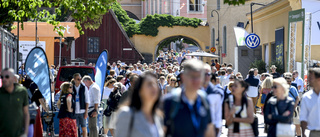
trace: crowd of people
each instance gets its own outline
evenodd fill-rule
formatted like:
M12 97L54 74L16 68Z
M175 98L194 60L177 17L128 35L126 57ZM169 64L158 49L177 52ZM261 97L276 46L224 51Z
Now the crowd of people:
M269 137L284 136L306 136L306 129L310 129L310 137L320 137L320 99L319 95L320 89L320 68L311 68L308 73L308 81L312 89L306 92L304 82L299 76L298 71L288 72L281 75L276 71L276 66L272 65L270 69L271 73L264 73L260 74L256 68L249 69L248 74L234 73L233 65L224 63L220 65L216 59L209 64L201 61L194 57L185 56L189 51L176 52L172 50L168 52L160 52L156 61L149 64L139 62L135 64L126 64L119 61L108 65L104 89L100 89L90 76L82 76L78 73L73 74L73 79L62 84L56 104L59 110L59 136L88 136L87 127L89 131L89 137L98 137L99 131L97 124L99 109L103 107L103 135L110 133L115 137L215 137L224 134L230 137L253 137L258 136L258 123L256 115L260 113L264 115L265 131ZM31 102L26 89L30 89L30 86L22 87L12 69L3 69L1 73L2 85L0 92L0 111L0 136L28 136L29 120L28 106ZM228 128L228 132L223 134L222 129L224 125ZM41 105L46 106L45 101L35 100ZM12 122L13 117L18 122ZM86 123L88 118L88 128Z

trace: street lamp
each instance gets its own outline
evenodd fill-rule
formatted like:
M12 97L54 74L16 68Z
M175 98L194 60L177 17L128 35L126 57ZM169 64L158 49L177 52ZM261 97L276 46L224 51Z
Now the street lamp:
M214 17L213 14L214 11L218 16L218 35L216 41L218 42L217 46L218 44L218 54L221 62L221 57L220 52L221 48L220 47L220 40L219 37L220 31L219 27L220 29L219 24L219 12L216 10L212 10L211 13L211 17Z
M255 5L266 6L264 4L252 2L250 5L251 15L251 29L253 34L253 20L252 17L253 19L252 12L252 6Z

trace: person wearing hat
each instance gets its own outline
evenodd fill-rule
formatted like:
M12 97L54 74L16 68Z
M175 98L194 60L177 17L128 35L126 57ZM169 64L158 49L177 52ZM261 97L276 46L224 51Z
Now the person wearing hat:
M277 72L276 71L277 67L274 65L273 64L270 68L272 72L271 75L273 75L273 79L281 77L279 76L281 75Z

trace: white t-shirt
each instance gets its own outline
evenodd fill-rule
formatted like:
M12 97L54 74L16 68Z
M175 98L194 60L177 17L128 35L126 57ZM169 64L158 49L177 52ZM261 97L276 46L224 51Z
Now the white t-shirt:
M141 70L137 69L138 70L134 70L131 72L139 75L142 73Z
M93 83L89 88L88 93L90 102L89 100L89 107L94 107L95 104L98 104L99 106L101 97L100 87L95 83Z
M110 94L113 90L113 88L104 87L104 90L102 99L108 99Z
M297 87L301 86L300 90L298 89L299 92L303 92L304 90L304 86L302 78L298 77L294 79L296 80L292 82L297 84Z
M75 107L75 113L77 114L81 114L85 112L85 109L80 109L80 104L79 100L80 102L79 92L80 88L80 84L78 87L75 86L76 91L75 96L75 102L76 100ZM88 90L89 89L85 88L85 102L88 103L89 103L88 94Z

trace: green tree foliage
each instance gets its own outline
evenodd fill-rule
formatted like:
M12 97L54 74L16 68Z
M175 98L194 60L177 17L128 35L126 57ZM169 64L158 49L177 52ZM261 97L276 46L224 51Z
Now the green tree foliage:
M110 9L111 5L116 0L1 0L0 7L0 24L4 25L7 24L12 24L15 20L20 22L37 19L41 21L46 21L54 26L54 30L58 31L59 35L63 36L62 30L66 28L59 26L61 18L65 18L61 15L68 13L72 17L75 22L80 34L85 34L82 30L82 25L87 28L94 30L98 28L102 22L103 15ZM54 13L50 13L46 8L43 8L43 10L39 10L41 7L54 8ZM23 28L23 25L20 26Z
M224 0L224 3L230 5L239 5L242 4L240 5L246 4L244 3L248 0Z
M266 68L266 63L262 60L256 60L250 64L250 68L257 68L260 74L261 73L265 73L267 71Z
M173 15L162 14L148 15L144 18L142 19L140 23L137 24L134 20L127 15L126 11L122 9L120 4L116 2L115 2L111 5L112 9L115 13L119 21L123 27L129 37L131 37L135 34L143 34L149 36L157 36L158 32L158 27L163 26L171 27L176 26L188 26L196 28L199 26L202 21L202 20L195 18L177 17L171 16Z

